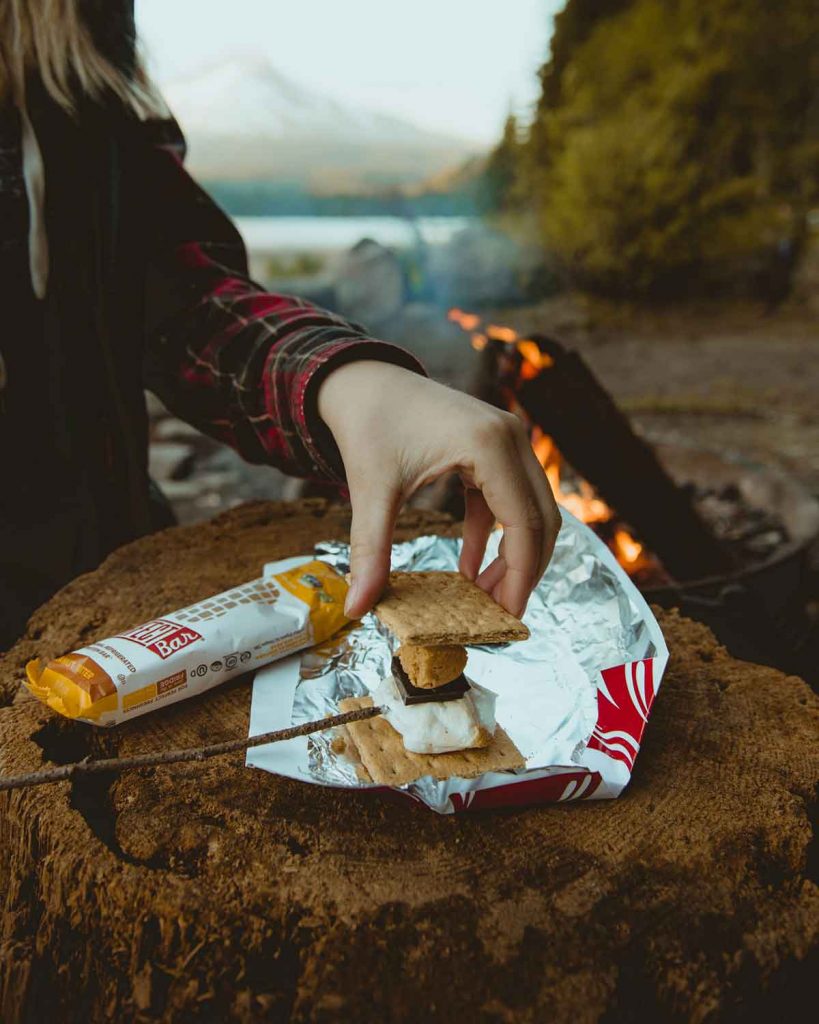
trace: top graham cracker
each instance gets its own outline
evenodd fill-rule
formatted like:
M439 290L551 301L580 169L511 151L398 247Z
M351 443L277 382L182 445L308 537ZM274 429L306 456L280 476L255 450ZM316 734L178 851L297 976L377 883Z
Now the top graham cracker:
M374 608L374 612L380 621L399 638L402 644L429 646L503 643L528 638L530 634L525 625L499 605L485 592L457 571L391 572L384 594Z

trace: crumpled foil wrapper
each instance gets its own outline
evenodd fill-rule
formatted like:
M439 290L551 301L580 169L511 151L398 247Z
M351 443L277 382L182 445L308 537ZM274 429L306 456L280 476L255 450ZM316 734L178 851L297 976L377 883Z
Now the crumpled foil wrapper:
M528 641L500 646L470 648L466 675L497 694L496 717L527 760L523 778L546 768L579 766L597 719L597 686L601 669L656 656L659 629L643 599L596 534L562 509L563 524L550 565L531 597L524 618L532 634ZM389 672L395 638L370 614L326 643L304 653L293 705L293 725L338 713L338 702L346 697L369 695ZM457 570L461 540L426 536L392 547L392 570ZM334 750L330 732L309 737L309 773L323 785L362 788L370 786L358 777L354 763ZM451 811L450 794L480 787L481 780L437 780L426 778L401 788L439 812ZM316 547L315 555L345 574L349 569L349 545L329 541ZM500 539L500 531L491 536L484 565L494 559ZM515 775L491 776L498 782L515 781Z

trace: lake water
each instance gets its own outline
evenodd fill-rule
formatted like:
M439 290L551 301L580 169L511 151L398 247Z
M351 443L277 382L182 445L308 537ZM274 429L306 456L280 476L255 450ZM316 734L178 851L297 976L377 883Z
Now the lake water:
M458 231L474 222L472 218L451 216L423 217L412 220L396 217L296 217L239 217L234 219L248 249L254 253L295 252L332 252L347 249L363 238L371 238L386 246L401 248L413 245L419 232L423 241L430 245L444 244Z

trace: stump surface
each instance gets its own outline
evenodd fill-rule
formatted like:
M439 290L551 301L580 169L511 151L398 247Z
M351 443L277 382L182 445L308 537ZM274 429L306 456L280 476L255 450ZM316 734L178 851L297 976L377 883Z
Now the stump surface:
M661 620L672 654L630 786L620 800L444 817L403 799L337 791L285 780L243 766L243 756L83 779L0 795L0 1017L5 1021L441 1020L593 1022L782 1019L813 986L809 963L819 929L819 895L809 872L810 804L815 792L817 703L803 681L729 658L705 628L666 612ZM247 733L251 686L244 680L110 731L69 723L17 692L24 661L34 653L52 656L255 576L264 561L306 550L317 540L347 535L346 511L308 503L245 506L208 524L166 531L115 552L99 570L70 584L35 615L24 638L0 662L0 773L10 774L93 754L125 754L229 738ZM440 518L417 514L403 521L403 536L448 528Z

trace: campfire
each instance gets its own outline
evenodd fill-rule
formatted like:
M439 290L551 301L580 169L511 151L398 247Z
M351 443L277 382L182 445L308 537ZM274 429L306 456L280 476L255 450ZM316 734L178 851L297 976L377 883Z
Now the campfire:
M583 522L593 527L605 540L619 562L629 574L642 581L665 582L669 578L659 559L640 542L611 505L602 498L588 481L568 466L555 440L533 421L517 399L518 385L536 378L555 364L554 358L540 348L536 341L522 337L512 328L494 324L485 325L477 314L454 308L449 310L448 319L469 333L472 346L475 350L483 352L492 344L499 347L497 354L505 364L503 396L506 407L520 417L527 426L533 450L549 481L557 502Z
M534 453L547 475L558 503L596 531L650 602L705 622L736 657L774 665L819 683L819 642L819 575L811 553L819 535L819 503L801 484L777 467L761 466L682 444L649 444L642 439L579 354L546 335L527 335L457 308L449 310L448 319L462 329L479 355L479 370L471 392L492 405L514 412L526 424ZM412 500L418 507L439 510L458 520L464 518L463 489L456 473Z
M815 680L819 643L819 616L815 612L819 578L809 555L819 533L819 503L795 481L777 469L750 465L686 446L649 445L637 433L580 355L544 335L523 336L510 327L488 322L476 314L453 308L447 318L469 335L472 347L480 353L480 372L473 391L486 402L513 412L526 424L533 450L548 477L557 501L604 539L623 567L651 601L706 622L737 657L771 663ZM445 506L457 518L463 514L452 491Z

